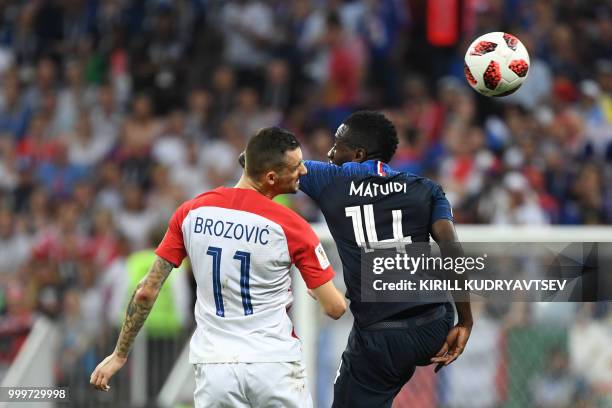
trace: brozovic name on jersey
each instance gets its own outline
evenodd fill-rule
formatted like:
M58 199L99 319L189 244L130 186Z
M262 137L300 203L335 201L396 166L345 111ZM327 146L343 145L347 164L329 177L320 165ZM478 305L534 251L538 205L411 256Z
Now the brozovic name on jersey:
M397 182L389 182L384 184L380 184L367 182L360 182L356 187L354 181L351 181L349 193L350 196L357 195L363 197L375 197L379 195L389 195L389 194L402 192L405 193L407 192L407 188L405 183Z
M260 228L259 226L255 226L227 221L216 220L208 218L196 217L194 225L194 233L199 234L221 237L229 239L242 240L263 245L267 245L270 232L267 228Z

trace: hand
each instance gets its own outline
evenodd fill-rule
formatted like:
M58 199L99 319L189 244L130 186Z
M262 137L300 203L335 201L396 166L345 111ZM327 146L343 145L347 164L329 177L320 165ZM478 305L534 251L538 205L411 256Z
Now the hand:
M127 357L121 357L113 353L107 357L99 364L91 375L90 382L95 388L101 391L107 391L111 388L108 384L111 377L124 365L127 360Z
M459 323L452 328L451 328L443 345L439 352L430 360L433 363L437 363L446 366L450 364L458 358L462 353L470 336L472 328L472 324L467 324Z

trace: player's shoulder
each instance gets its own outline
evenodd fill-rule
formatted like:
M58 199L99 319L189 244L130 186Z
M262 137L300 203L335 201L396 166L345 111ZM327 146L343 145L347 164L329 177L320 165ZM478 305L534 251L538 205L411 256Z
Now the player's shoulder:
M308 222L293 210L270 199L268 210L266 213L266 217L277 223L286 229L287 228L294 230L302 230L310 228Z
M218 188L202 193L194 197L183 202L178 208L178 210L188 211L204 206L208 206L213 205L221 201L225 201L227 194L224 192L222 187L218 187Z
M438 183L431 179L427 177L409 172L401 171L396 171L394 176L409 182L413 182L421 184L431 190L433 190L442 187Z
M319 161L306 160L304 163L310 175L317 176L327 175L330 176L348 176L360 174L367 174L368 170L366 166L356 162L347 162L341 165L337 165L332 163Z
M365 163L353 162L346 162L340 167L340 171L343 175L348 176L353 176L366 175L370 174L370 170Z

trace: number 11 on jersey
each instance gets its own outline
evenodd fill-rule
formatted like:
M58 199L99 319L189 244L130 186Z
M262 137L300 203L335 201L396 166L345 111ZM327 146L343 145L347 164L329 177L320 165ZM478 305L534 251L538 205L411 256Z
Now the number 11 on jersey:
M221 279L220 280L221 270L221 264L222 248L209 246L206 253L212 257L212 263L213 271L212 275L213 281L213 292L216 310L216 315L220 317L225 317L224 305L223 303ZM253 309L251 301L249 282L250 266L250 252L236 251L233 259L240 261L240 269L241 273L240 280L240 289L244 314L249 315L253 314Z

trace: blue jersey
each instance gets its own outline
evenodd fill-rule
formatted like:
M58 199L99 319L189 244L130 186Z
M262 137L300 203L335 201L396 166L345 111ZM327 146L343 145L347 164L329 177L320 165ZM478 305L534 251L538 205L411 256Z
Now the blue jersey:
M421 304L414 302L389 302L367 303L361 302L361 250L368 247L374 242L395 241L414 242L429 242L432 224L439 219L452 219L451 207L440 186L429 179L412 174L395 171L383 162L371 160L362 163L350 162L340 166L323 162L305 161L308 173L300 178L300 189L314 200L321 209L336 245L342 262L345 283L352 313L359 324L364 326L387 318Z

